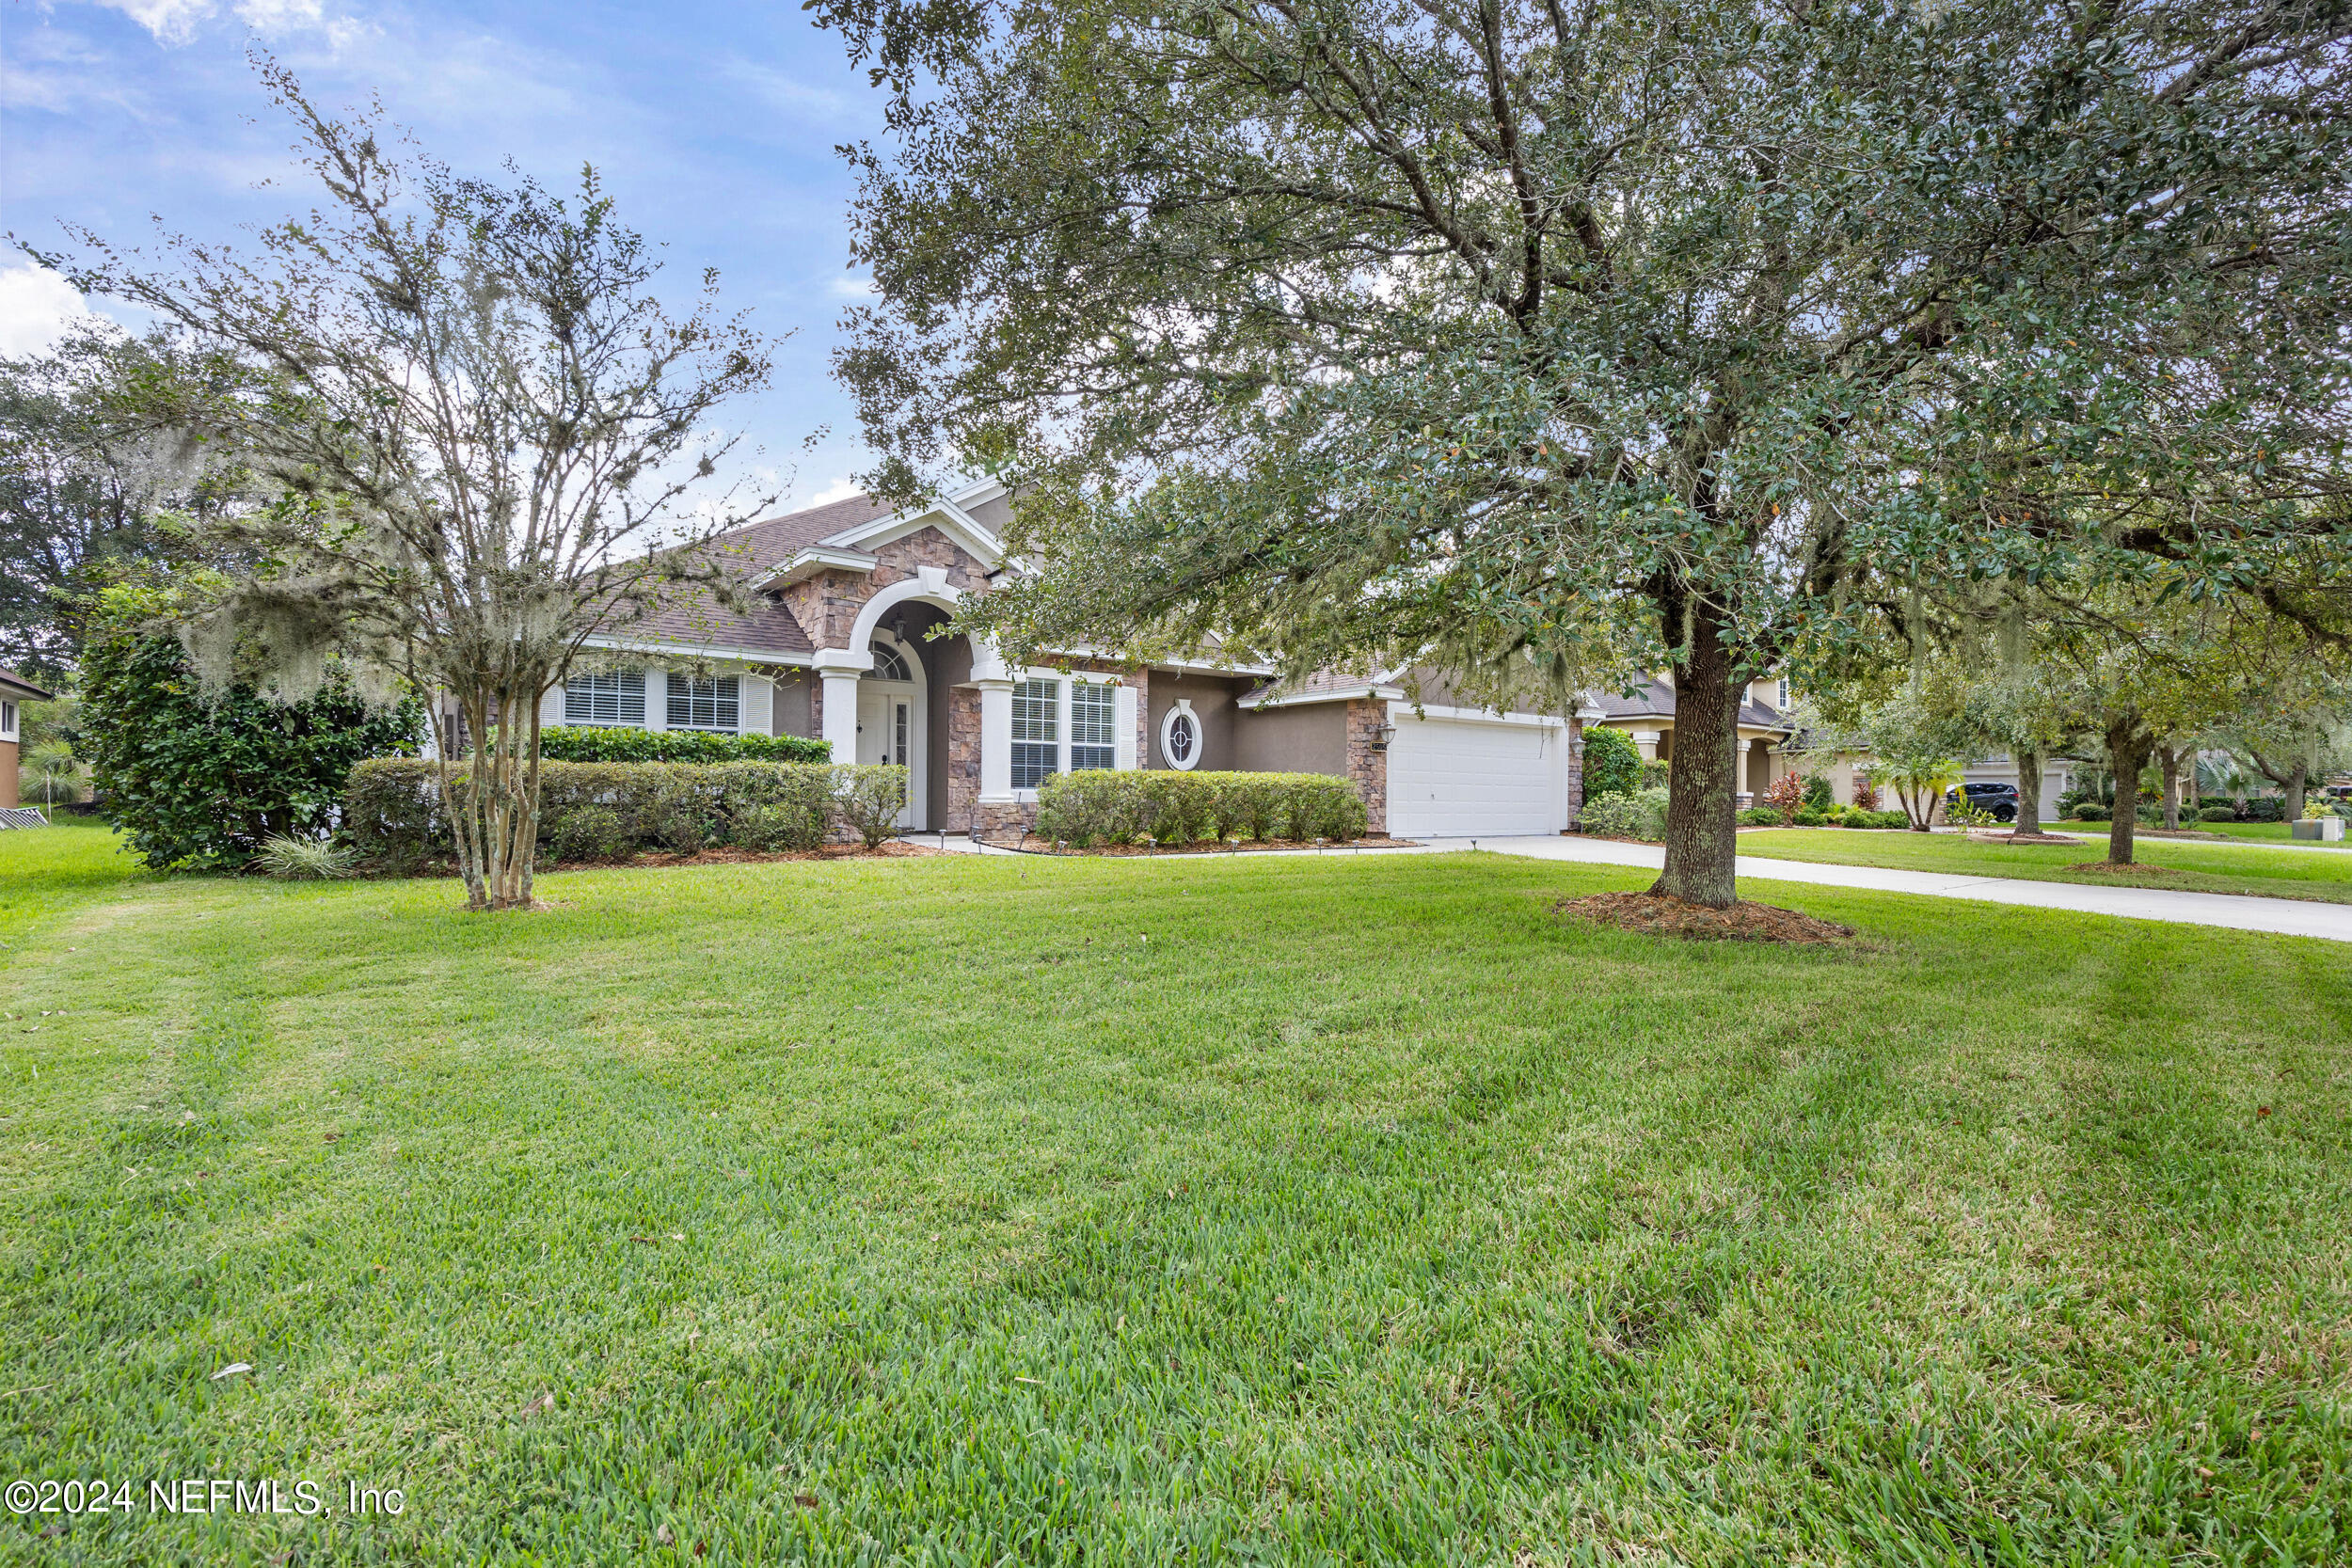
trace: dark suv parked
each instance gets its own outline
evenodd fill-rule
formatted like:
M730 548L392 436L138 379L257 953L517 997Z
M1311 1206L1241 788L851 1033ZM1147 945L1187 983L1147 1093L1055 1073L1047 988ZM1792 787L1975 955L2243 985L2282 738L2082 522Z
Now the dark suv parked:
M1992 815L1995 819L2006 822L2016 820L2019 800L2017 787L2013 784L1999 782L1968 782L1947 789L1946 799L1947 809L1963 806Z

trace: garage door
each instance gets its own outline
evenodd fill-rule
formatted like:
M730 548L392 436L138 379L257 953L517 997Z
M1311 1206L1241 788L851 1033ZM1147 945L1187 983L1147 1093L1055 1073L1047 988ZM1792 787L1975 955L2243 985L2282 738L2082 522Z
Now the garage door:
M1413 717L1408 709L1396 710L1387 767L1390 832L1406 837L1500 836L1557 833L1565 824L1565 731L1549 726Z

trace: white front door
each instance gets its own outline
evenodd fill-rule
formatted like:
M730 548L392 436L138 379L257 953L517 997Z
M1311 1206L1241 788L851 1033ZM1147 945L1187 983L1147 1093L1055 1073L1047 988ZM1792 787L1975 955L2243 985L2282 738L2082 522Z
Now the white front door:
M922 775L918 753L923 750L922 711L916 692L899 683L866 680L859 683L859 713L856 761L866 765L892 764L907 767L910 771L908 803L899 819L901 829L914 825Z

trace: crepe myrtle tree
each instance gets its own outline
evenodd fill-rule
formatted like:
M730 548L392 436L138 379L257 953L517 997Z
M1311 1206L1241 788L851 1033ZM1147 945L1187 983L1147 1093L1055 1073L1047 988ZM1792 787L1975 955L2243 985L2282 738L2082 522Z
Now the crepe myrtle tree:
M1039 570L981 601L968 623L1017 646L1224 636L1296 666L1438 654L1473 669L1670 667L1678 706L1662 893L1718 907L1734 899L1734 749L1740 684L1804 645L1853 637L1924 574L2099 570L2132 552L2161 552L2218 579L2249 570L2246 543L2312 524L2304 499L2335 482L2352 148L2344 0L1991 0L1961 7L1860 0L1075 0L1051 8L982 0L811 0L891 95L885 138L856 148L855 245L879 297L849 313L836 369L858 399L883 492L918 494L958 465L985 467L1017 490L1012 543ZM2190 492L2200 503L2149 515L2150 501Z
M138 400L152 423L233 452L252 477L257 499L208 531L215 556L232 568L217 596L181 630L209 683L259 673L276 692L296 698L314 687L331 656L432 693L439 775L471 909L529 906L537 825L539 705L596 633L622 631L660 595L711 603L732 595L721 553L702 542L751 515L735 489L703 494L732 441L707 429L718 405L768 379L771 343L718 309L710 273L691 310L675 315L653 293L658 264L644 240L620 223L592 168L566 198L518 176L505 183L466 177L386 141L379 110L340 120L315 108L291 72L263 57L259 73L299 131L297 153L320 192L312 211L262 230L253 255L166 233L161 265L78 230L73 256L32 252L87 292L129 301L184 331L214 356L207 376L154 377Z

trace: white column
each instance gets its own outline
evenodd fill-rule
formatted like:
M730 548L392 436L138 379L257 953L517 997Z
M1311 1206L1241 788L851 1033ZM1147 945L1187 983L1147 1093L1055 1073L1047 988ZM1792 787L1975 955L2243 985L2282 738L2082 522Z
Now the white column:
M871 651L853 653L845 649L823 649L817 653L814 665L821 680L821 737L832 744L831 760L837 764L854 764L857 758L858 690L859 675L872 668Z
M1634 730L1629 732L1643 760L1657 760L1661 731L1653 730Z
M1116 748L1115 754L1115 768L1130 771L1138 766L1136 733L1136 692L1133 686L1122 682L1115 690Z
M648 731L661 732L667 730L667 671L652 665L644 671L645 686L645 726Z
M1012 800L1010 752L1013 682L1008 678L985 678L973 681L980 695L980 746L981 767L978 800L983 802L1008 802Z

